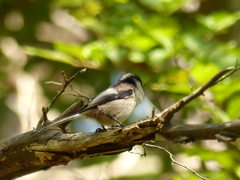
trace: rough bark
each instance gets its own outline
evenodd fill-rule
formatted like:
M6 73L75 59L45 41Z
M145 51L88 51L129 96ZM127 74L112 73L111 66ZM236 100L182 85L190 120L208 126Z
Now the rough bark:
M86 157L92 157L102 155L108 155L117 154L126 151L131 150L134 145L145 143L152 140L159 140L171 141L181 143L185 143L202 140L216 139L222 141L235 141L240 135L240 120L231 121L226 123L212 124L186 125L172 125L171 120L175 113L179 111L187 104L197 97L203 94L206 89L215 85L239 69L240 68L229 68L218 73L204 85L186 97L166 109L162 113L155 115L153 112L153 117L122 128L115 128L100 132L70 134L65 132L65 128L67 124L57 126L44 130L39 133L35 134L31 131L20 135L0 144L0 179L13 179L37 171L47 169L53 166L60 165L66 165L69 161L77 159L82 159ZM56 98L49 104L52 105L43 109L43 115L37 127L50 123L47 118L47 112L56 100ZM81 100L71 106L60 116L56 119L66 116L72 113L82 105ZM69 83L65 76L65 80Z
M12 179L34 172L47 169L53 166L60 165L65 165L72 160L80 159L102 155L112 155L131 150L133 146L144 143L151 140L161 140L185 143L189 141L193 141L214 139L230 141L233 141L240 136L240 120L237 120L225 123L211 124L187 125L172 125L162 126L160 119L147 119L122 128L111 129L107 131L86 133L79 133L73 134L63 133L60 128L52 129L54 128L44 130L38 134L32 134L31 131L18 136L10 140L0 144L0 179Z

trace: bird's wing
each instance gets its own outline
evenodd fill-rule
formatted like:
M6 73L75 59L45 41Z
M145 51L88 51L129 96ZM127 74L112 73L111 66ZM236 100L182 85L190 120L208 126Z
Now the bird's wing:
M84 105L79 110L78 112L71 115L55 121L50 124L41 127L37 129L33 130L33 134L37 133L41 131L46 128L64 123L68 121L71 121L76 118L82 115L81 114L81 113L95 107L99 105L101 105L114 100L121 99L125 99L133 95L133 90L131 89L126 90L118 89L117 90L111 88L104 91L95 97L90 100Z
M80 113L87 110L97 106L100 105L101 105L114 100L127 98L134 94L132 89L129 89L125 91L117 91L113 89L107 89L95 97L85 104L85 105L80 112Z

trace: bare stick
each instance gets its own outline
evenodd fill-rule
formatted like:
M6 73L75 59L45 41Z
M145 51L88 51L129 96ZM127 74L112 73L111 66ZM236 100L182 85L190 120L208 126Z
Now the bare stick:
M235 68L230 72L226 75L221 78L217 81L216 80L216 84L220 83L222 81L226 78L230 76L235 72L240 69L240 67L238 67L238 60L236 60ZM215 85L215 84L214 83L214 85Z
M45 82L45 84L52 84L56 85L63 86L63 83L61 83L53 81L47 81L49 82Z
M43 112L42 116L39 121L37 125L37 129L38 128L42 125L48 124L49 121L47 117L47 114L50 109L54 104L59 97L65 90L66 88L72 81L74 79L79 75L85 72L86 70L86 68L83 69L79 71L69 79L68 80L64 72L62 70L62 75L64 79L64 82L63 82L61 90L56 94L56 95L50 102L47 106L42 108L42 112ZM58 82L57 84L60 85ZM57 83L53 83L55 84Z
M155 116L155 107L153 107L152 110L152 117L150 118L154 118Z
M147 144L143 144L146 146L150 147L157 148L164 151L169 154L169 156L172 162L190 171L195 175L199 177L200 179L205 180L206 180L207 176L206 178L196 172L190 168L185 165L182 164L175 160L174 157L169 151L162 147L155 145Z
M53 105L61 94L65 91L66 87L70 84L73 79L74 79L79 75L85 72L86 71L86 67L85 69L83 69L80 71L79 71L73 76L69 79L68 80L64 72L62 70L62 74L64 78L63 88L62 86L62 88L58 93L51 101L48 105L48 107L47 105L48 111Z
M142 153L138 151L135 147L135 145L132 150L131 151L128 151L129 153L134 154L140 155L140 157L145 156L146 157L145 145L144 147L143 145L143 148L144 152ZM133 150L136 150L134 151L136 152L132 151Z
M202 86L193 92L189 95L183 98L179 101L168 108L165 110L156 116L164 121L164 124L169 124L171 119L175 113L182 109L183 107L193 100L199 96L204 94L204 91L213 86L219 83L231 75L235 72L240 69L240 67L237 67L237 62L235 67L231 67L219 72L206 83Z
M77 94L78 95L74 95L82 98L83 98L87 100L91 99L89 98L88 97L83 95L83 94L78 91L74 89L72 85L70 85L71 90Z

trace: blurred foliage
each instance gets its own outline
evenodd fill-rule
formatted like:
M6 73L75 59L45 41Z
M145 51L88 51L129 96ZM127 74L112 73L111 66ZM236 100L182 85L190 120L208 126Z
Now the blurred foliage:
M153 105L162 110L199 87L221 70L236 64L236 60L240 57L240 37L239 32L240 2L232 0L223 2L215 0L178 0L141 0L137 1L123 0L51 0L0 0L0 74L1 82L0 86L1 130L0 135L1 139L6 139L31 129L36 125L41 113L41 107L46 105L60 87L43 84L47 81L61 81L61 70L69 77L82 68L87 67L87 72L76 79L73 87L90 97L92 97L113 83L124 72L130 72L138 74L144 82L146 96L152 104L144 102L141 111L147 111L142 117L138 117L139 111L132 116L126 124L149 116ZM240 115L239 107L240 95L239 72L207 91L204 96L192 102L174 117L173 123L177 124L186 123L214 123L225 122L237 119ZM158 142L161 146L165 147L177 156L182 154L186 155L183 163L193 156L197 156L200 160L194 160L191 164L199 164L195 170L204 175L217 179L227 179L232 180L240 178L239 154L239 142L226 144L217 144L213 147L200 142L185 146L173 144L169 142ZM117 179L199 179L187 171L183 171L172 166L168 156L162 152L148 149L148 154L154 156L162 166L156 172L134 175L127 173ZM61 97L52 111L56 116L77 99L69 94L74 94L70 89L66 95ZM98 126L91 121L85 120L79 121L75 120L71 125L73 131L93 131ZM85 159L79 162L79 166L86 167L99 163L114 162L119 156ZM148 166L156 167L152 164Z

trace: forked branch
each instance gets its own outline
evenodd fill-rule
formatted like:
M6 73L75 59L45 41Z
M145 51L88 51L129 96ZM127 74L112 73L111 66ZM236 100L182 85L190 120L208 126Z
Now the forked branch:
M198 173L187 166L175 160L173 154L172 154L166 149L162 147L156 145L148 144L144 144L144 146L156 148L164 151L168 154L170 158L173 163L178 165L190 171L195 175L202 179L202 180L206 180L206 178L199 174Z
M63 87L61 89L56 95L50 102L47 106L42 108L42 114L43 112L42 116L39 121L37 125L37 129L38 128L43 125L45 125L49 123L49 121L47 117L47 114L50 109L55 103L59 97L65 90L70 83L79 75L85 72L86 70L86 68L83 69L79 71L74 75L70 78L69 79L67 78L65 73L63 72L65 71L62 71L63 81L63 83L50 82L50 83L60 85Z
M240 120L231 121L227 123L213 124L187 125L171 125L170 122L173 115L194 99L203 94L206 89L215 85L238 70L238 66L221 71L201 87L165 110L161 113L156 115L154 110L151 112L153 117L142 121L136 122L123 128L115 128L102 132L82 133L70 134L62 132L61 127L57 129L48 129L37 134L32 134L32 131L20 135L0 144L0 178L10 179L20 177L20 176L61 164L65 165L69 162L76 159L82 159L86 157L92 157L102 155L117 154L121 152L128 151L136 145L148 142L152 140L161 140L177 142L188 142L185 140L196 140L217 139L223 141L233 141L240 137ZM49 110L64 91L67 86L76 76L84 72L85 70L77 72L73 77L69 79L63 74L64 80L63 87L53 99L47 107L43 108L43 114L38 126L47 123L47 114ZM81 106L81 101L75 103L71 106L61 115L58 118L64 117ZM183 165L178 163L174 160L172 155L169 155L173 162L187 168ZM204 179L200 174L193 173ZM150 147L154 147L154 145L147 145ZM164 127L161 123L163 119Z

